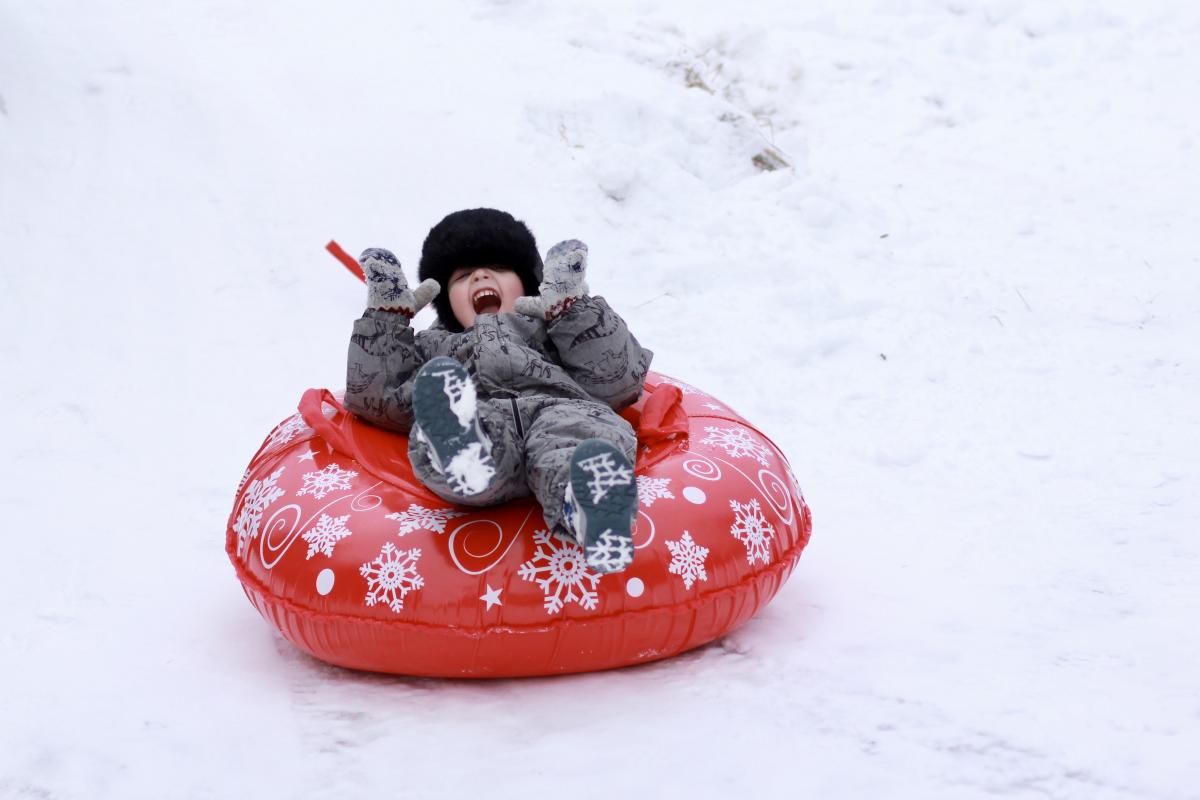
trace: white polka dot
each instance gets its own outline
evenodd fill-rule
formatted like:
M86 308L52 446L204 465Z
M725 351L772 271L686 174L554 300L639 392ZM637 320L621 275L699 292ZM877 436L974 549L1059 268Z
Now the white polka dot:
M335 575L332 569L326 568L319 573L316 580L316 589L318 593L324 596L329 594L334 585L335 579Z
M704 491L698 487L693 486L689 486L682 489L683 496L690 502L697 505L705 503L706 499L706 495Z
M640 597L643 593L645 588L643 582L640 578L634 577L628 580L626 584L626 592L632 597Z

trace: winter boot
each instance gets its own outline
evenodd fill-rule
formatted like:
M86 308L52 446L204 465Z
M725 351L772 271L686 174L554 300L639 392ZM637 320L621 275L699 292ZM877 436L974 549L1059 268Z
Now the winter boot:
M638 497L633 467L623 453L611 444L599 439L588 439L576 446L571 462L570 475L564 498L564 517L584 551L586 564L597 573L622 572L633 560L632 531L638 508Z
M479 494L486 489L495 473L491 452L492 444L482 430L477 416L475 387L465 368L455 358L437 357L422 365L415 378L412 401L415 423L411 433L427 446L432 466L447 479L451 489L464 496Z

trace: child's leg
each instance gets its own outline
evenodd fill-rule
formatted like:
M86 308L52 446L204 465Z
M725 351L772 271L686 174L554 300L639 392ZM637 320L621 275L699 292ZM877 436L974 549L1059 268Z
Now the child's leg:
M572 459L579 444L587 439L598 439L613 445L631 466L636 458L636 437L631 425L610 409L595 402L561 399L543 400L531 411L526 438L526 471L530 488L541 504L545 518L553 533L577 542L578 534L564 514L564 502L571 475ZM524 398L522 404L528 403L532 398Z
M415 424L409 438L409 457L415 474L431 491L448 501L471 506L493 505L530 494L524 476L524 451L509 401L477 401L471 380L461 365L451 359L434 359L423 367L415 382L413 402Z

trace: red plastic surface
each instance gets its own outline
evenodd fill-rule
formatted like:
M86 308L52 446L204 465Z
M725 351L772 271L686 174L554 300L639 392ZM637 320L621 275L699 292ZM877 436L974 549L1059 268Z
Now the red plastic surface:
M651 372L641 401L623 414L638 430L639 511L633 564L623 573L599 576L586 569L578 546L548 536L540 508L532 498L482 510L451 506L423 488L408 466L406 437L372 426L347 413L328 390L308 390L297 413L276 427L254 457L238 490L227 530L226 548L249 599L294 645L320 659L350 668L401 674L456 677L518 676L590 671L665 658L706 643L746 621L773 597L793 568L811 533L811 515L785 459L773 443L720 401L678 381Z

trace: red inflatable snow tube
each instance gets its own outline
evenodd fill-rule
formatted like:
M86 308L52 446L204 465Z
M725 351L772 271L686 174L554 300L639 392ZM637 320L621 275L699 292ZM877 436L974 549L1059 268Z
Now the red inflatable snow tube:
M356 419L328 391L309 389L295 414L274 429L251 462L240 484L227 528L226 550L250 601L294 645L321 660L349 668L399 674L452 677L497 677L582 672L662 659L713 640L749 619L776 593L796 563L811 533L811 516L785 458L772 442L721 402L685 384L651 372L641 401L623 413L639 433L637 471L640 508L634 535L635 559L625 572L599 576L586 569L579 547L548 535L539 506L531 499L479 510L451 506L422 487L408 466L406 438Z

